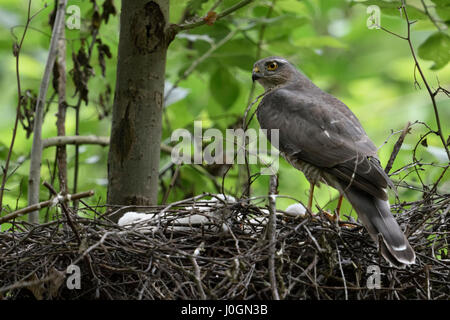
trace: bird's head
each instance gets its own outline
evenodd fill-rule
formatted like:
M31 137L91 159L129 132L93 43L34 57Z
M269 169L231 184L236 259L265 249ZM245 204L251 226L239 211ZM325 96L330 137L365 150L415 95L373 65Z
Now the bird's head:
M280 85L283 85L298 78L299 72L290 62L285 59L281 57L268 57L257 61L254 65L252 75L252 80L257 81L263 86L266 91Z

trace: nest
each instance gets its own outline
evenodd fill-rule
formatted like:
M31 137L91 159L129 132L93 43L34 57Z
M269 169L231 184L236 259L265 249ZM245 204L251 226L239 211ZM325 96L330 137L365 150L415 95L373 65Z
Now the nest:
M84 215L93 214L95 218L85 218L73 214L72 221L75 228L70 228L63 219L40 225L30 225L25 222L14 222L12 231L0 233L0 298L8 299L273 299L277 295L283 299L450 299L450 267L448 262L449 198L441 197L430 202L420 201L396 206L403 213L396 216L402 226L407 225L410 242L417 254L417 263L404 269L392 268L381 258L376 246L359 223L339 225L322 214L292 217L282 213L270 214L267 209L250 204L245 200L227 202L216 199L199 201L184 201L165 207L148 207L144 210L153 218L122 226L113 223L90 208L79 209ZM268 233L272 228L276 241L271 241ZM80 282L75 277L78 271Z

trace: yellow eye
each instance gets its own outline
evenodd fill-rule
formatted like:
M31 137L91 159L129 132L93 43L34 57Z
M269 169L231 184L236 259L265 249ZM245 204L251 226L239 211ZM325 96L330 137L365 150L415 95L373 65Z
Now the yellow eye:
M270 62L267 66L267 70L272 71L276 70L278 68L278 64L274 61L272 62Z

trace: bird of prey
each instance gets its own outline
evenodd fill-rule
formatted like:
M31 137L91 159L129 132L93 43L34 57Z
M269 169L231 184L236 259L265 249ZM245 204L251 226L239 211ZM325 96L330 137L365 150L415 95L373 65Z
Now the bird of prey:
M384 171L377 156L377 149L362 127L358 119L345 104L333 96L321 90L284 58L278 57L268 57L254 63L252 78L264 87L265 94L257 109L257 117L261 127L266 130L270 141L270 129L279 129L279 149L284 158L293 166L304 173L311 186L308 207L311 208L314 186L324 183L338 190L352 205L373 240L380 245L380 252L387 261L400 268L415 262L415 253L392 214L388 200L387 187L393 187L393 183Z

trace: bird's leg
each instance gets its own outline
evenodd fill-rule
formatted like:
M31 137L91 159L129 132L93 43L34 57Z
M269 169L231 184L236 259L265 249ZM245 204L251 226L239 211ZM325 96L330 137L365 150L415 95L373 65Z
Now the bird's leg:
M308 209L312 214L312 208L313 196L315 184L314 183L310 183L310 187L308 203Z
M340 195L336 209L336 218L339 223L340 217L340 210L342 203L343 199L343 195Z

